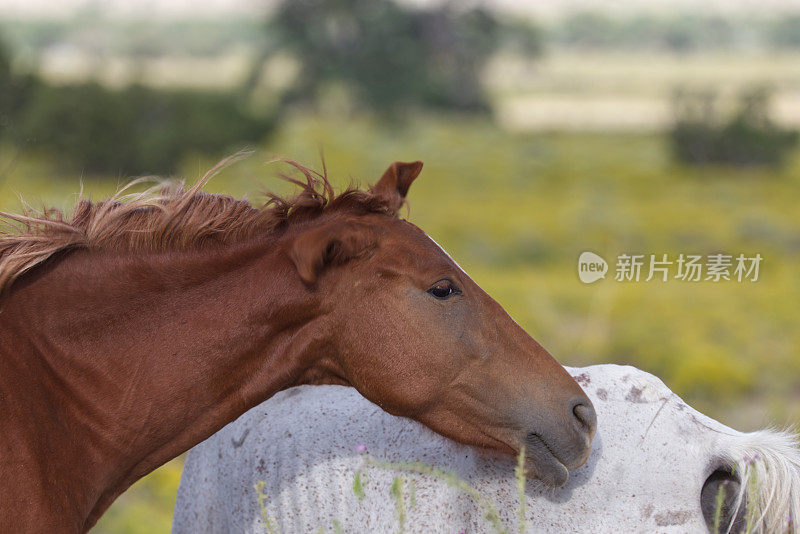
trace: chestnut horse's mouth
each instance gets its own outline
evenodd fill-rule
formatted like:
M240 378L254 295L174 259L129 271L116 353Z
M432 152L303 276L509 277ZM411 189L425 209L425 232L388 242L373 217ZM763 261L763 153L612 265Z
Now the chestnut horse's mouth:
M569 477L569 471L565 464L561 461L553 450L541 436L531 431L525 438L526 470L528 470L544 483L549 486L554 487L559 487L564 485L567 481Z

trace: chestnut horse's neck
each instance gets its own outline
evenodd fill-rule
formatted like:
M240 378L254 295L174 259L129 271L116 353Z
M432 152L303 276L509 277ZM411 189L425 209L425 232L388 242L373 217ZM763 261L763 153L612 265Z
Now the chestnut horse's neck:
M322 382L337 374L326 355L325 314L291 268L280 239L263 239L246 244L187 252L135 253L75 251L22 279L0 300L0 399L4 407L0 422L9 439L0 442L0 461L4 479L0 484L0 502L19 515L0 518L0 531L47 531L83 531L89 529L115 498L140 477L203 440L243 412L282 389L299 383ZM31 503L51 502L49 511Z

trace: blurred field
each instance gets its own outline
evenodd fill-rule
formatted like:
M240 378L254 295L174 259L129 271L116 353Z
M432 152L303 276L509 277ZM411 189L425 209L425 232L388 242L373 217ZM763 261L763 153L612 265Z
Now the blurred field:
M421 158L427 166L410 193L409 219L429 233L538 340L565 365L581 365L602 362L628 363L655 373L695 407L742 430L800 421L800 331L797 327L800 306L800 150L784 170L691 169L673 164L662 135L602 134L512 134L482 120L415 118L404 124L381 124L367 117L347 119L296 117L253 157L224 171L208 189L253 197L263 188L287 190L274 176L279 167L264 164L272 155L284 155L318 167L318 147L323 146L329 171L337 184L373 182L392 160ZM678 281L623 283L613 281L613 264L618 253L710 254L720 252L764 256L759 282L682 283ZM175 460L135 486L104 517L94 532L167 532L181 463ZM58 162L23 154L0 185L0 209L18 209L17 192L35 205L37 200L64 207L72 203L82 177L60 175ZM577 257L589 249L608 259L612 272L610 277L587 287L577 279ZM96 198L109 193L127 177L83 177L84 188ZM215 162L190 156L183 162L183 176L192 181ZM0 154L0 170L5 169L13 154L4 148Z
M713 52L678 54L648 51L586 51L554 50L532 63L514 55L500 55L491 61L483 77L495 107L498 120L503 128L520 131L659 131L669 126L672 119L671 98L675 88L718 89L729 102L740 92L756 87L768 87L774 91L772 115L776 123L795 128L800 127L800 52L753 51L745 53ZM61 84L94 78L110 86L122 86L136 80L154 87L235 88L248 77L253 52L242 48L212 56L197 58L180 55L138 59L123 55L108 55L101 60L78 49L64 46L51 49L40 60L39 71L48 79ZM284 57L277 57L265 66L263 89L274 90L284 87L295 74L297 66Z
M497 105L498 119L505 128L526 131L570 130L589 131L661 131L669 127L673 118L671 106L673 93L677 88L702 89L714 88L722 94L724 104L729 104L737 94L755 87L767 87L774 91L772 116L776 123L795 128L800 127L800 53L756 51L747 53L711 52L688 54L671 54L654 52L574 51L557 50L549 53L533 66L513 57L497 57L485 75Z

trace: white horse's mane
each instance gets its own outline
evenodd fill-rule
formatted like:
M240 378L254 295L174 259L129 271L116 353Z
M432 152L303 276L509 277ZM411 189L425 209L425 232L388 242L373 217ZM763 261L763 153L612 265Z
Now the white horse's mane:
M741 482L740 492L737 498L737 509L747 503L749 518L749 532L767 533L792 532L800 532L800 452L796 433L791 431L761 430L742 435L731 444L727 459L734 465Z

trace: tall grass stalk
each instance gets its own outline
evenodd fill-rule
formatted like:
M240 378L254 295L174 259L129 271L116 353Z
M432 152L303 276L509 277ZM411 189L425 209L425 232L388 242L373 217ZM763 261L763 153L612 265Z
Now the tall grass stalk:
M393 462L383 461L365 454L364 459L365 463L364 467L356 472L353 486L355 494L362 500L364 495L363 480L363 469L371 467L391 471L427 475L443 482L448 486L470 496L473 500L484 513L484 517L491 526L494 532L501 534L509 534L509 530L503 523L499 514L497 505L492 501L483 497L477 489L453 472L434 467L422 462ZM519 498L519 505L517 511L517 529L519 533L524 533L526 529L526 505L525 488L526 484L525 469L525 450L523 446L518 455L515 470L515 480ZM404 489L405 477L394 477L390 494L395 501L396 509L396 515L400 524L400 532L404 531L407 515ZM413 478L410 482L412 509L415 503L415 493Z
M266 484L264 481L259 481L253 486L257 493L258 503L262 520L263 521L268 534L279 534L280 528L277 519L270 516L267 506L268 495L263 491Z
M518 524L518 530L520 534L524 534L526 529L526 500L525 491L526 483L525 460L525 446L523 445L520 449L517 458L517 465L515 468L515 479L518 493L519 505L517 512Z

